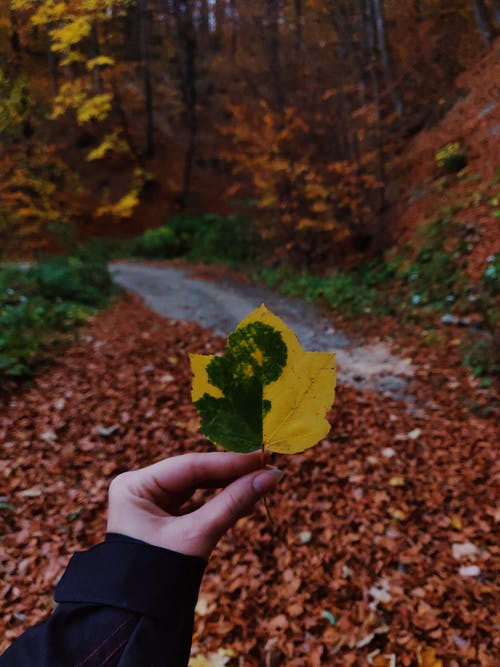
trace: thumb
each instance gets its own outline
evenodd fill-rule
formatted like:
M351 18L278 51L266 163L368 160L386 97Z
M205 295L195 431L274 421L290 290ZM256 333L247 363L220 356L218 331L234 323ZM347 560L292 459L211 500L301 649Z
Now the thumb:
M198 518L204 522L208 531L217 540L242 517L249 513L257 501L276 486L283 476L283 472L275 467L248 474L234 481L197 511Z

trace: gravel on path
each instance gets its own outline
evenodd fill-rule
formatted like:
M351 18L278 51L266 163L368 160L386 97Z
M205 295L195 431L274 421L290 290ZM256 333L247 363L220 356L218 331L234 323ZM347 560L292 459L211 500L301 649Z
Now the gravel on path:
M395 398L411 399L409 384L414 370L409 361L393 355L390 350L390 341L364 342L360 337L350 336L335 330L331 319L311 305L300 300L282 295L262 287L240 284L223 279L209 282L190 276L191 269L171 266L162 267L130 262L116 262L110 265L110 270L117 284L141 296L149 308L167 318L194 322L213 331L217 335L227 336L248 313L263 303L293 329L306 350L336 352L339 381L361 389L372 389L381 391Z

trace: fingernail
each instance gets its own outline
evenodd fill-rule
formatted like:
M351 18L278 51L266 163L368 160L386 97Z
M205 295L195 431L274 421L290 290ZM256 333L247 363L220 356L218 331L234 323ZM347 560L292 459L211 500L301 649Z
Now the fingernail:
M256 476L253 480L253 488L258 494L262 495L274 488L283 477L284 475L283 471L277 468L268 468L268 469Z

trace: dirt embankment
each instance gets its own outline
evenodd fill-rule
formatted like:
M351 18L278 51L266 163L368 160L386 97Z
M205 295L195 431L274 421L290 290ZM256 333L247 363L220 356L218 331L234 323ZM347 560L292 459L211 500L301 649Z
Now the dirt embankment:
M456 221L461 222L473 246L468 258L468 271L473 279L477 279L484 269L487 257L500 251L500 222L489 202L500 195L500 37L475 66L462 74L456 82L457 89L463 92L453 107L436 126L421 132L412 140L402 156L398 157L391 166L393 174L400 174L389 188L389 197L394 203L389 212L387 222L398 244L408 240L421 225L434 219L451 208L456 210ZM436 152L446 144L458 142L465 151L467 158L467 167L462 173L445 176L436 165Z

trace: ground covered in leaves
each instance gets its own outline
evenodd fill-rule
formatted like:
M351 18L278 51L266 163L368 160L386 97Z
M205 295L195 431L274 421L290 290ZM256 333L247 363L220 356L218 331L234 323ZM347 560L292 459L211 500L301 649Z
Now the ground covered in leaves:
M418 653L426 667L476 665L493 666L500 652L498 600L499 512L495 505L498 477L495 455L499 414L490 392L480 389L461 367L452 337L432 353L404 335L398 343L418 368L412 403L397 402L387 397L339 386L330 437L305 454L275 459L287 474L269 502L281 534L273 534L262 507L245 519L221 542L208 568L197 609L193 664L257 667L340 665L417 665ZM120 472L174 454L212 449L197 431L198 421L191 402L188 352L210 353L221 350L224 343L196 325L164 320L149 311L136 299L128 296L91 321L79 340L52 365L39 373L32 386L15 388L0 402L0 491L2 611L0 649L51 611L54 586L72 553L101 541L105 528L106 490L110 480ZM212 663L201 660L224 649Z

